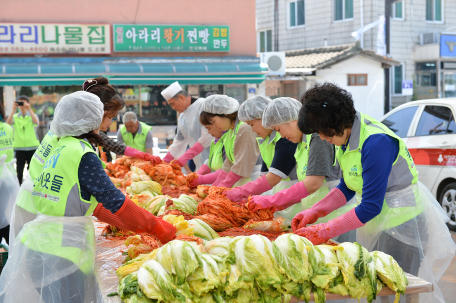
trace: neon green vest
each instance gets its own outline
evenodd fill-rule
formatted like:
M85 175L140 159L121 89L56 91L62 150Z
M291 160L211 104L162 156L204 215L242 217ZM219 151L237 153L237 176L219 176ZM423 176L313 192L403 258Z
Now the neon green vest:
M34 147L38 147L40 143L37 137L34 127L38 126L32 122L32 118L30 116L26 115L23 117L21 113L17 113L13 115L14 121L13 125L14 131L14 140L13 147L16 148Z
M387 192L400 190L418 182L418 176L414 162L403 140L397 136L384 125L372 118L361 113L357 112L356 118L353 125L349 141L345 152L340 148L337 152L337 157L343 173L343 177L347 187L356 192L362 196L363 182L362 173L361 152L365 141L370 135L379 134L386 134L398 140L399 142L399 153L392 166L392 170L388 179ZM421 213L423 209L419 199L415 199L414 203L405 207L399 205L394 201L384 201L382 211L378 216L374 218L372 223L383 221L384 218L389 218L388 223L381 222L387 228L395 227L415 217Z
M139 122L141 126L141 133L136 133L135 137L133 139L133 135L127 131L125 126L124 124L121 128L121 132L125 145L129 146L140 151L145 152L146 150L145 146L147 134L151 129L153 128L142 122Z
M95 153L89 143L84 140L77 139L72 137L66 137L60 139L58 143L51 152L38 178L34 180L33 200L37 211L46 215L60 217L67 216L71 217L76 216L86 216L91 215L97 204L96 200L92 195L90 201L83 199L80 194L80 188L78 176L78 172L79 164L83 155L90 152ZM56 238L51 245L42 246L37 244L30 248L37 251L46 253L65 258L78 265L83 250L79 247L68 245L62 245L62 238ZM93 266L93 262L87 262L79 268L86 274L92 270ZM56 228L64 233L64 228L57 222L54 227L49 223L49 228ZM21 240L25 243L25 239Z
M268 168L269 169L272 163L274 157L276 144L281 138L280 133L276 132L274 137L271 141L271 137L269 136L263 140L262 138L257 137L257 140L260 151L262 158L262 159Z
M14 133L13 129L9 124L2 122L0 122L0 156L5 155L7 155L5 162L10 162L14 157L13 141Z
M305 137L305 141L301 141L298 145L294 157L295 155L296 162L297 164L296 171L298 179L301 182L305 179L307 170L307 167L309 155L309 146L311 139L312 135L310 134L302 138L304 139Z
M48 131L38 148L35 152L30 163L29 168L29 173L32 179L37 178L42 169L44 164L52 150L58 142L58 137L53 135L50 131Z
M216 142L218 143L214 143L214 139L211 143L208 161L208 166L212 171L216 171L222 168L224 160L223 157L224 141L227 133L226 133L222 135L222 137Z
M236 127L234 131L230 128L228 132L226 133L226 137L224 141L225 150L227 158L234 164L235 163L234 150L234 145L237 134L239 130L239 128L244 122L240 121Z

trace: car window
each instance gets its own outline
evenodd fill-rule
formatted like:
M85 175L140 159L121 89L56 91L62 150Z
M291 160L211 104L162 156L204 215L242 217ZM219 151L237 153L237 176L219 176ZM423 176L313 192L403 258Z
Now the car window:
M449 134L454 133L456 129L454 123L454 119L450 108L443 106L426 106L420 118L416 133L416 136L422 136L444 134Z
M414 116L419 106L411 106L413 107L408 107L398 111L388 117L381 122L385 125L391 130L398 136L403 138L407 136L408 131Z

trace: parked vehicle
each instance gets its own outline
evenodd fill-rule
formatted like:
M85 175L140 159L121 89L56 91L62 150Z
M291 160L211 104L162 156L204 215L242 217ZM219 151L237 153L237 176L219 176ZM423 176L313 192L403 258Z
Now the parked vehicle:
M439 202L443 209L450 219L447 226L452 230L456 232L456 125L454 116L456 112L456 98L423 100L406 103L394 109L379 120L404 140L413 158L419 174L419 179L433 194Z

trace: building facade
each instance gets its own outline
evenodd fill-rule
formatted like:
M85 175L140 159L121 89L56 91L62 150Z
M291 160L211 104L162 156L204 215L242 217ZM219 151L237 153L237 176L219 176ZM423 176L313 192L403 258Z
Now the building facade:
M390 57L401 64L391 68L390 80L391 108L411 100L449 96L449 92L445 96L445 86L437 86L438 81L445 83L444 75L438 69L442 68L441 62L454 60L449 56L443 57L438 54L442 33L449 32L456 32L456 1L440 0L405 0L394 3L391 8ZM371 0L257 0L257 31L258 51L285 51L351 44L355 42L352 33L367 25L376 21L385 13L385 1ZM377 51L378 25L362 34L359 40L361 48L373 51ZM402 91L402 85L403 80L413 81L414 89L412 96L405 96ZM420 49L423 45L429 48L427 44L432 44L434 48L432 55L423 50L415 55L416 49ZM451 83L447 88L454 88Z
M40 117L43 129L50 124L56 104L63 95L79 90L84 80L105 75L127 103L126 110L135 111L142 121L154 126L155 131L164 125L168 126L177 124L176 114L159 93L168 85L177 80L194 97L205 97L216 93L229 95L243 102L251 92L256 93L256 85L264 80L266 68L261 65L256 55L255 0L198 0L194 1L176 0L167 1L151 0L147 1L109 0L92 1L48 0L44 1L18 0L4 3L0 17L0 92L9 115L16 96L24 94L29 96L33 107ZM168 128L162 131L163 135L172 130ZM113 132L117 126L113 122Z

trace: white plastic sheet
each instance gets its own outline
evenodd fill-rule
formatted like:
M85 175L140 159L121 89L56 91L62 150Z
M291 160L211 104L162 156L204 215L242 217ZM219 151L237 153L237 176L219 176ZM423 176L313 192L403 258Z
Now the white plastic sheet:
M52 217L39 214L35 220L26 224L14 242L14 254L11 254L5 267L0 277L0 303L18 302L75 303L96 302L96 282L94 273L95 247L93 217ZM70 247L77 252L77 264L65 258L54 255L51 251L56 252L60 247ZM55 239L61 239L60 243ZM88 270L80 270L84 267ZM37 246L42 251L38 251Z
M0 228L4 228L10 224L10 220L12 211L18 190L19 190L19 184L14 166L16 159L6 163L5 162L7 156L3 154L0 158L0 223Z

